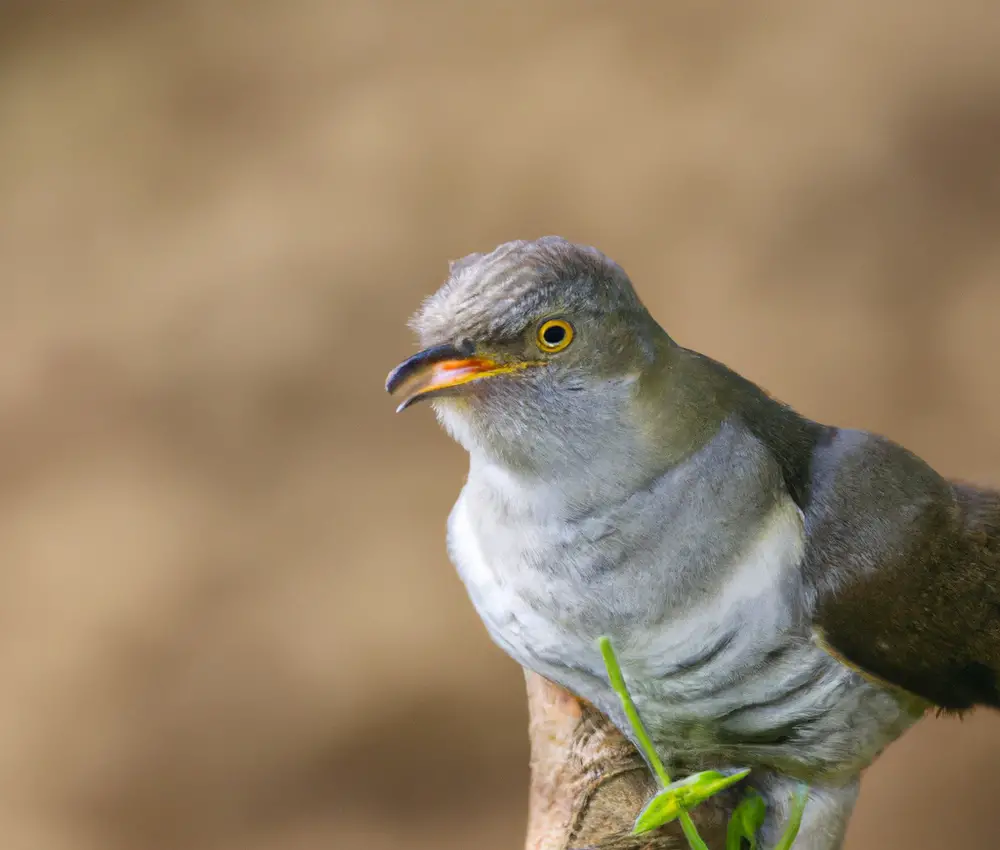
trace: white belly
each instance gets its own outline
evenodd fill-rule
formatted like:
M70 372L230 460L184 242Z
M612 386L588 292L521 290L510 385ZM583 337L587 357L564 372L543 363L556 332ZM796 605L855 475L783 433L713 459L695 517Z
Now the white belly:
M627 732L616 695L610 690L596 641L602 634L611 637L633 697L665 760L693 764L763 764L802 774L856 772L914 720L891 694L866 682L822 651L813 641L806 614L809 605L799 579L805 539L801 515L789 498L777 504L731 562L720 565L703 581L684 575L683 551L665 534L661 545L604 574L590 571L588 539L567 548L566 530L518 524L516 535L496 524L485 536L480 516L474 523L461 497L449 521L449 549L473 602L495 642L519 663L589 700ZM566 559L567 550L575 553L570 563L548 564L545 547Z

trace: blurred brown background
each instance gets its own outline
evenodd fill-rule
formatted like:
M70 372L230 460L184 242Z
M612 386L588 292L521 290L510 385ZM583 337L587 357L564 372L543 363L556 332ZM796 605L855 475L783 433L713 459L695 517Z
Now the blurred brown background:
M0 845L6 850L278 850L519 847L524 823L527 750L521 672L489 643L444 555L444 520L462 480L464 459L422 408L399 418L381 388L385 372L412 349L404 319L446 275L446 261L509 239L555 233L599 246L627 268L650 307L679 341L724 360L814 418L882 431L919 452L944 472L1000 486L1000 13L995 3L844 0L836 4L695 2L498 4L356 0L1 1L0 6L0 762ZM848 847L996 847L1000 717L980 715L964 721L927 721L892 748L868 776Z

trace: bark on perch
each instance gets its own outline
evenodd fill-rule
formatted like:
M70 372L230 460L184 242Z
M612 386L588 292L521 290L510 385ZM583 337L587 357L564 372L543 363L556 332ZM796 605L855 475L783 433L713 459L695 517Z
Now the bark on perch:
M526 672L531 750L531 773L528 832L525 850L663 850L688 847L677 823L638 838L629 834L640 809L657 790L656 782L641 756L629 741L597 710L534 673ZM711 848L724 848L726 827L735 796L724 793L698 806L691 814L703 838Z

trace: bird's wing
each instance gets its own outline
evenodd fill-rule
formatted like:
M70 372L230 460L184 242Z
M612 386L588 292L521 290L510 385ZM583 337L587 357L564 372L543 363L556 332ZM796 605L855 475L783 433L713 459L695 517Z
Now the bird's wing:
M814 504L806 512L809 541L806 567L819 590L815 623L819 636L836 656L868 675L905 690L945 710L961 711L982 704L1000 708L1000 493L945 481L911 454L887 441L866 435L854 451L839 458L825 486L813 493Z

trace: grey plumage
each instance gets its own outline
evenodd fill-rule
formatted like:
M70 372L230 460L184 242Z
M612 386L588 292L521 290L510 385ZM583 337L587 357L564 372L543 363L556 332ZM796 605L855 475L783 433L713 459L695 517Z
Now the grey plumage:
M423 344L481 357L496 374L428 392L440 421L471 455L469 477L448 522L449 551L492 638L517 661L589 700L627 731L594 640L610 634L635 700L665 760L682 770L746 765L770 804L769 834L797 779L813 786L797 848L840 847L862 770L933 701L960 691L944 679L959 676L947 660L897 671L881 658L892 646L866 653L865 628L844 628L857 609L841 603L854 583L867 579L923 529L929 511L956 499L954 487L916 458L883 438L811 423L720 364L676 345L644 309L624 271L597 251L550 236L535 242L515 242L456 262L445 284L411 321ZM564 350L548 354L535 338L542 323L555 318L569 322L576 335ZM850 646L884 682L842 662L823 641L833 632L837 646ZM876 462L880 485L865 487L866 465ZM987 690L969 691L968 700L986 702ZM995 677L996 656L978 662ZM966 534L956 518L951 534Z
M595 249L574 245L558 237L545 237L534 242L516 241L503 244L488 254L472 254L451 263L449 278L439 290L428 298L410 323L426 346L463 337L495 341L514 338L523 332L525 323L546 312L588 312L597 308L639 312L643 309L628 278L620 267Z

